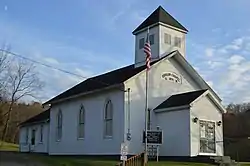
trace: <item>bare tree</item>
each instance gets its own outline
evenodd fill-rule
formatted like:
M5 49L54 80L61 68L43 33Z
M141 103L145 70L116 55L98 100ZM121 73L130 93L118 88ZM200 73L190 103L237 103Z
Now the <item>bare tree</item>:
M237 114L242 113L248 110L250 110L250 103L244 103L236 104L230 103L227 107L226 109L229 113L233 113Z
M3 69L0 73L0 86L2 92L3 90L4 97L8 102L8 107L6 111L2 116L6 117L5 120L3 129L1 139L4 140L7 133L13 107L13 105L19 101L28 97L30 97L35 98L37 94L38 91L42 89L43 85L43 84L40 80L37 73L35 71L35 67L33 63L30 63L22 59L20 59L12 57L9 58L9 52L4 52L3 50L0 54L0 58L1 56L2 57ZM0 59L0 66L1 64L1 58ZM1 70L1 65L0 68Z

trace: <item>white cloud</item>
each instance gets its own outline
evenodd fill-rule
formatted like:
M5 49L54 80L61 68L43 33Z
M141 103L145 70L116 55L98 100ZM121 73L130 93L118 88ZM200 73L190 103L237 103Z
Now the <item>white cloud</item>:
M219 96L221 96L225 104L232 102L250 102L250 91L247 90L250 89L250 60L248 56L250 52L250 36L245 36L241 37L238 37L228 42L223 45L214 45L209 44L210 47L203 46L203 49L198 49L193 47L195 53L199 55L203 53L207 56L199 57L193 57L195 58L199 58L194 60L195 62L199 61L199 72L207 82L211 86L212 86L215 91L219 92Z
M228 60L229 63L234 64L238 64L242 62L245 58L243 56L239 55L235 55L231 56Z
M212 48L209 48L205 49L205 55L209 57L212 57L214 54L214 49Z
M247 90L250 89L250 82L249 84L250 78L250 61L245 61L238 64L237 63L229 64L229 65L226 72L222 74L224 75L222 78L222 83L219 87L221 90L221 92L225 97L227 101L242 102L249 96L250 96L250 91ZM231 92L231 94L230 95L226 95L227 92Z
M245 38L240 38L236 39L232 42L233 44L238 46L242 46L244 39Z
M51 64L56 64L56 65L60 63L55 59L50 57L47 57L43 59L45 60L45 61Z
M220 48L219 48L216 50L218 54L227 54L228 52L228 50L224 47Z
M72 75L66 73L60 72L62 71L55 70L48 68L40 66L38 66L37 69L39 72L40 79L45 82L45 86L43 89L43 91L40 96L42 102L43 102L53 97L70 88L80 82L84 80L83 78Z
M240 46L235 44L230 44L226 46L225 45L224 49L229 50L239 50L240 48Z
M131 17L134 21L135 23L139 25L142 21L146 18L145 11L134 11L132 12L131 13Z
M220 48L221 52L223 53L227 53L232 50L236 50L235 51L242 49L244 43L246 39L245 37L241 37L243 38L238 38L233 40L230 44L223 46L225 47Z
M93 76L93 72L85 70L79 68L75 68L76 73L77 73L82 76L87 78L91 76Z
M213 61L211 60L207 62L210 68L214 69L215 68L220 67L224 65L224 63L219 61Z
M39 73L39 77L45 84L45 88L44 86L43 91L38 93L38 98L40 102L44 102L49 99L61 93L79 83L87 78L91 77L94 73L91 69L87 68L84 67L86 66L80 64L76 62L68 61L70 62L60 62L54 58L50 57L45 57L44 59L44 55L40 52L36 50L36 54L32 54L34 60L42 62L48 64L52 64L58 68L67 71L71 72L69 73L65 73L56 69L51 68L37 64L34 65L36 65L36 69ZM76 75L70 74L71 73L75 73Z
M245 48L247 52L250 51L250 42L248 43L246 43Z
M110 22L115 22L122 16L126 14L128 13L126 12L130 12L130 9L132 4L130 3L126 3L124 7L124 5L123 3L123 8L118 10L119 11L115 14L113 16L110 20L112 21Z

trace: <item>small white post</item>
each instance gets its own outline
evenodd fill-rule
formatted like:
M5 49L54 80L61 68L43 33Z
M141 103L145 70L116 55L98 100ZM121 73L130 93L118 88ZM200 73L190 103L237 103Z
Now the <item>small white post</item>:
M125 166L125 160L123 160L122 165L123 166Z
M157 163L159 160L159 145L157 145Z

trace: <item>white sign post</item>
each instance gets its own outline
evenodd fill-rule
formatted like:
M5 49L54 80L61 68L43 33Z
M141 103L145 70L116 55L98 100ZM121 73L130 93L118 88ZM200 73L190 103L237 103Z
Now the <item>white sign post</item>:
M157 163L159 160L159 145L157 145Z
M123 165L125 165L125 161L127 160L128 149L128 145L126 143L122 143L121 146L120 156L121 154L120 159L121 160L123 161Z

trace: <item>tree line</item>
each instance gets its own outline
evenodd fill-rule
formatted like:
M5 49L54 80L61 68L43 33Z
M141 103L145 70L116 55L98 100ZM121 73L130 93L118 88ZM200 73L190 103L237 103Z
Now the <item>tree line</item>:
M40 103L36 102L32 102L30 103L14 103L12 107L11 115L8 124L8 128L6 131L5 136L3 140L6 142L9 142L18 144L19 140L19 124L30 118L43 111L42 106ZM0 124L0 136L2 139L3 133L3 131L6 120L2 120ZM11 103L5 103L5 104L0 111L0 116L7 112L3 110L8 110L9 104Z
M228 112L223 115L223 124L224 144L224 154L231 157L236 160L245 161L250 161L250 103L244 103L242 104L229 104L227 107L227 111Z

